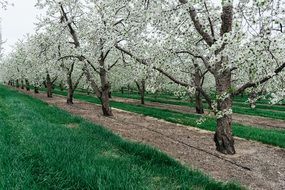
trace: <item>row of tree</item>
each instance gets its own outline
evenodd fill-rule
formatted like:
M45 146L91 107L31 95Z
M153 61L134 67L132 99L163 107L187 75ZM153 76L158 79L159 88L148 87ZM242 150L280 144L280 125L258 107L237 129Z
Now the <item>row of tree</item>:
M141 95L143 104L145 91L154 92L160 90L195 95L196 109L197 113L203 113L203 98L217 118L217 128L214 138L217 150L225 154L235 154L234 141L232 134L232 113L233 97L247 91L252 93L251 103L258 98L257 94L262 91L269 94L273 103L277 103L285 97L285 67L284 34L283 27L285 12L285 4L280 0L265 1L261 0L236 1L230 0L213 1L209 0L198 1L192 0L159 0L155 1L127 0L118 1L114 0L60 0L54 1L38 0L37 6L46 11L46 15L37 24L37 33L29 36L16 44L14 51L3 59L1 67L1 79L17 86L21 84L32 85L37 90L42 84L48 88L48 96L52 97L52 87L56 82L61 86L66 86L68 90L67 104L72 104L74 91L79 86L85 89L91 89L101 101L103 114L107 116L112 116L109 97L111 89L121 89L134 82Z

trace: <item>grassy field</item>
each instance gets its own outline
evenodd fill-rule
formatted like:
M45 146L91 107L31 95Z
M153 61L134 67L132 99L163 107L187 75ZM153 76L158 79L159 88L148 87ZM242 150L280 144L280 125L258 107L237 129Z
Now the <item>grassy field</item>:
M249 108L247 104L239 102L234 102L233 111L235 113L247 115L260 116L275 119L285 120L285 106L279 106L263 104L258 104L256 108L254 109ZM175 97L169 98L169 95L167 95L168 99L164 96L157 98L156 98L151 95L147 95L145 99L147 101L152 102L156 102L166 104L178 105L183 106L195 107L195 104L193 103L177 99L175 101ZM113 95L118 97L136 99L140 99L140 96L137 94L129 94L113 93ZM209 106L206 104L204 104L204 107L206 108Z
M152 108L141 105L136 105L118 102L112 101L111 103L113 107L124 110L149 116L168 121L173 123L177 123L198 128L207 130L211 131L215 131L216 127L216 123L215 119L211 118L207 118L207 120L201 124L197 124L197 120L201 117L199 115L193 114L187 114L168 110L157 108ZM233 123L233 132L234 136L240 137L245 139L258 141L263 143L281 147L285 149L285 130L268 129L264 129L251 126L242 125L237 123ZM75 96L77 99L93 103L100 104L100 101L96 97L85 95L81 93L76 93ZM66 92L57 90L54 92L61 95L66 95Z
M234 184L226 184L212 180L199 172L190 170L162 153L148 146L128 142L101 127L88 122L78 117L73 116L59 109L28 96L0 86L0 147L1 151L0 158L0 189L25 189L29 190L36 189L240 189L240 187Z

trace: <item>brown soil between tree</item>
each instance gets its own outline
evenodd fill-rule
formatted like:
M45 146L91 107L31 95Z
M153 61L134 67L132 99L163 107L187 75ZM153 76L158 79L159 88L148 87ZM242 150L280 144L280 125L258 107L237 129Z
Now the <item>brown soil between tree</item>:
M245 115L233 113L233 121L240 124L253 126L262 128L273 129L271 128L278 129L285 129L285 121L281 120L274 119L256 116ZM187 113L196 114L195 109L190 107L177 105L159 103L157 102L146 102L145 106L150 107L155 107L170 110L179 112L183 113ZM139 100L123 98L116 97L112 99L115 101L139 105L140 101Z
M285 189L285 150L256 142L236 138L235 142L237 154L232 156L222 155L215 151L215 147L212 139L213 133L206 131L167 122L161 120L115 109L113 109L114 117L103 117L101 111L101 107L95 104L78 101L73 105L67 105L65 97L59 96L54 96L54 98L47 98L45 94L34 94L31 92L25 92L50 104L56 106L69 112L87 119L97 124L99 124L109 129L123 137L134 141L144 143L155 147L165 152L169 155L175 158L184 164L203 171L218 180L231 181L237 181L251 189L277 190Z

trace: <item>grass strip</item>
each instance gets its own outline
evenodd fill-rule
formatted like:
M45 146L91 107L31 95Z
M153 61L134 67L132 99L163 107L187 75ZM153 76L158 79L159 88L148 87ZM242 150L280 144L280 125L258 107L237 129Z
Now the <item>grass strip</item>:
M233 108L233 112L236 113L246 115L258 116L270 118L274 119L285 120L285 107L281 106L258 105L255 109L252 109L247 106L249 105L243 104L244 105L238 104L240 105L234 105ZM195 107L195 104L190 102L180 101L182 100L176 101L163 99L161 98L155 98L145 97L145 100L151 102L155 102L159 103L175 105L184 106ZM123 94L115 93L114 96L125 98L135 99L139 100L141 96L134 94ZM208 108L208 105L204 103L204 107ZM269 110L275 110L279 112L277 112L271 111ZM284 112L280 112L280 111L284 111Z

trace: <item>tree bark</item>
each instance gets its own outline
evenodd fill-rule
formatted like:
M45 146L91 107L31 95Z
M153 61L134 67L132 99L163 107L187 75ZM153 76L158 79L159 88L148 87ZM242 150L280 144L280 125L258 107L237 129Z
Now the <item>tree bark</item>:
M72 103L73 105L73 97L74 93L73 89L69 87L68 89L67 100L67 104L71 105Z
M141 104L143 104L144 106L145 102L145 80L142 80L141 83L141 94L140 92L141 100Z
M141 84L139 82L135 81L136 85L137 85L138 91L140 95L140 100L142 105L146 104L145 103L145 80L143 80L142 79Z
M25 86L27 91L30 91L30 85L28 80L26 78L25 81Z
M38 87L34 87L34 93L37 94L39 93L39 91Z
M16 81L16 87L19 88L20 87L19 80L18 78Z
M199 90L198 88L202 88L204 81L204 76L205 74L201 72L201 70L198 64L193 59L194 63L195 70L194 77L194 81L196 86L195 93L195 101L196 113L199 114L204 114L203 103L202 98L202 94Z
M226 154L230 154L232 155L236 153L234 146L234 140L232 134L232 115L230 114L223 114L223 115L217 118L217 126L216 131L214 136L214 140L216 144L216 150L220 152ZM231 72L226 72L224 73L219 75L215 77L216 79L216 89L219 96L222 96L226 94L229 94L229 90L231 86ZM227 110L232 109L232 95L231 97L230 95L225 98L218 98L217 103L218 103L217 107L219 109L217 110L222 112Z
M48 99L49 98L52 98L52 82L49 74L47 74L46 79L47 94Z
M100 72L101 90L101 96L100 101L101 99L103 115L106 116L113 116L113 114L110 105L110 98L109 98L111 86L108 80L107 79L107 73L104 67L104 61L102 60L100 60Z
M69 105L73 104L73 94L74 92L72 79L71 76L72 78L71 73L72 71L68 73L67 76L68 91L67 98L67 104L69 104Z
M24 89L24 82L25 81L21 80L21 89Z
M204 114L203 104L202 97L201 93L197 90L196 89L195 96L196 111L196 113L200 114Z
M110 88L109 84L107 84L103 87L102 88L102 94L100 100L101 100L103 115L106 116L113 116L113 115L110 105L109 92Z

